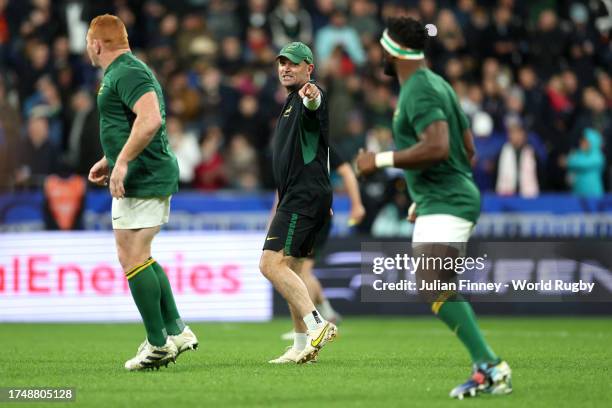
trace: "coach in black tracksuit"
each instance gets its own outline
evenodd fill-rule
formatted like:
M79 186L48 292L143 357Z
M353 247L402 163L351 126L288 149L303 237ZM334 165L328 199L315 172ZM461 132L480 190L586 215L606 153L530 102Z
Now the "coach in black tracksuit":
M279 203L267 237L280 237L266 242L263 248L277 251L283 249L286 255L297 257L304 257L310 254L316 233L325 223L329 217L333 194L329 178L328 159L327 108L321 92L321 105L314 111L307 109L297 89L289 94L278 120L273 140L273 167L275 182L277 187Z
M327 108L324 93L309 79L314 69L312 52L304 43L294 42L284 47L277 57L279 81L288 90L288 95L278 119L273 140L273 168L279 203L267 234L260 265L262 272L288 302L292 313L296 333L304 335L324 323L309 296L305 285L295 272L299 272L302 259L311 253L317 232L323 227L331 215L332 190L329 178L328 153L329 149ZM301 345L294 345L299 349Z

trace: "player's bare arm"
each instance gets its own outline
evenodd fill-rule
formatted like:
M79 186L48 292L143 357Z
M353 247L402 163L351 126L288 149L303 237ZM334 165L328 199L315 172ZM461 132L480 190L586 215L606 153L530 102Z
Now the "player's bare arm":
M349 163L343 163L336 170L342 178L348 194L351 204L349 220L349 225L356 225L360 223L365 216L365 210L360 195L358 182Z
M385 152L376 154L371 152L360 152L357 158L357 167L360 174L366 175L374 173L378 168L385 167L393 167L405 169L423 169L448 158L449 150L449 131L447 121L435 121L426 127L419 136L420 141L410 148L394 152Z
M155 92L151 91L146 93L134 104L133 111L136 115L130 135L127 141L118 156L110 178L109 188L112 196L116 198L121 198L125 196L124 182L128 168L128 163L137 157L151 141L154 136L161 126L162 122L158 100Z
M475 145L474 144L473 135L470 129L466 129L463 134L464 145L466 150L468 160L471 163L476 153Z

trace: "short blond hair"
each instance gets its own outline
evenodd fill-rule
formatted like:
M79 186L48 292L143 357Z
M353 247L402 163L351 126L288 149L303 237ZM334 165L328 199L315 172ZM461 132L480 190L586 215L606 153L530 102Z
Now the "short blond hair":
M105 47L112 50L125 48L129 48L128 36L126 28L123 22L116 16L109 14L96 16L91 22L89 28L89 34L91 39L98 39L103 43Z

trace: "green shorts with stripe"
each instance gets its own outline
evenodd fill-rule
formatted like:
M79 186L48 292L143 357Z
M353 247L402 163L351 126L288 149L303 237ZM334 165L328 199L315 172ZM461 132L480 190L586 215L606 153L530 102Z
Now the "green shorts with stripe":
M292 212L277 210L267 234L263 249L277 251L284 250L284 254L299 258L310 256L313 254L313 248L317 234L329 221L330 216L329 212L322 214L318 217L314 218Z

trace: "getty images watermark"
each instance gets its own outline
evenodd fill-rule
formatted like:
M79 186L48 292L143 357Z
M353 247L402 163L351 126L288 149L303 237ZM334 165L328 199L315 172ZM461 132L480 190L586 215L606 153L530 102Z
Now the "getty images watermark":
M499 242L445 243L413 245L409 242L370 242L362 244L361 281L361 300L368 302L420 301L419 295L428 292L450 291L459 293L473 301L494 302L528 301L533 302L612 301L612 257L609 250L610 243L558 242Z

